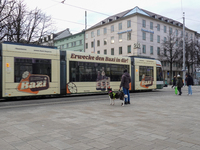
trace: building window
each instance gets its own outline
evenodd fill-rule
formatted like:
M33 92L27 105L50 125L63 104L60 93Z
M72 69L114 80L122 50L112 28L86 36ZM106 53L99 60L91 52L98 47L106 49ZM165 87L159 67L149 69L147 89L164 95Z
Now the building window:
M160 31L160 24L157 24L157 31Z
M144 32L143 31L142 36L143 40L146 40L146 33Z
M88 49L88 43L86 43L86 49Z
M119 23L118 26L119 30L122 30L122 23Z
M169 34L172 34L172 29L173 28L169 27Z
M183 37L183 31L181 31L181 37Z
M71 46L72 48L74 43L72 42L71 42Z
M160 55L160 47L157 47L157 55Z
M165 36L164 38L164 42L168 41L167 40Z
M111 33L114 32L114 25L111 25Z
M88 34L85 34L85 38L88 39Z
M91 48L95 47L94 46L94 42L91 42Z
M146 51L146 45L142 45L142 51L145 55Z
M146 20L142 20L142 27L146 28Z
M105 48L104 53L105 54L107 54L107 50Z
M122 47L119 47L119 54L122 54Z
M168 32L167 31L167 27L165 25L164 27L164 33Z
M80 39L79 44L82 45L82 40L81 41Z
M97 51L97 54L100 54L100 51Z
M164 50L164 56L168 55L167 54L167 50L165 48Z
M100 46L100 40L97 40L97 46Z
M153 46L150 46L150 53L152 56L153 52Z
M100 36L100 29L98 29L97 32L97 36Z
M150 22L150 29L154 30L153 29L153 22Z
M76 40L74 43L74 46L76 46Z
M174 68L176 64L176 63L174 61L173 66Z
M178 36L178 30L176 28L176 36Z
M128 32L127 35L127 40L131 40L131 32Z
M111 55L114 55L114 48L111 48Z
M131 53L131 45L128 45L127 48L127 53Z
M122 34L119 34L119 42L122 42Z
M112 36L111 39L111 44L114 44L114 36Z
M104 45L107 45L107 39L104 39Z
M153 35L154 34L150 33L150 41L153 42Z
M160 43L160 37L161 36L157 35L157 43Z
M107 34L107 28L102 29L104 30L104 34Z
M131 20L127 20L127 28L130 28L131 26Z
M67 43L66 46L66 48L69 48L69 43Z
M94 36L94 31L92 31L91 34L91 38L95 37Z
M163 66L166 66L166 62L164 60Z

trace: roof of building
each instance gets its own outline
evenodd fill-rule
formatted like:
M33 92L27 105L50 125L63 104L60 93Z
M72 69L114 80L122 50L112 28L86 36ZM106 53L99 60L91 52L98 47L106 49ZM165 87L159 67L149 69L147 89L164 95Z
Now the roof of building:
M66 30L65 28L65 30L58 33L57 32L57 36L53 39L55 40L59 40L71 35L73 34L71 33L70 32L68 27Z
M138 14L144 15L152 18L157 19L161 21L163 21L167 23L181 27L183 27L183 24L182 23L177 21L163 16L143 9L141 9L137 6L132 9L127 10L122 12L109 17L96 24L88 29L86 30L89 30L95 28L104 24L109 23L118 19L122 19L121 18L129 16L129 15ZM187 27L186 29L188 29Z

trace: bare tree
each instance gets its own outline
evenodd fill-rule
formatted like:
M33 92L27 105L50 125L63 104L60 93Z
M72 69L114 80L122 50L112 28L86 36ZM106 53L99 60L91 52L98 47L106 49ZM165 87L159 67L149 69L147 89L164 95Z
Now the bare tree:
M0 40L4 40L6 36L6 40L16 42L26 43L30 43L36 41L43 36L44 36L51 33L53 28L53 24L50 16L48 16L39 9L35 8L34 10L28 11L28 10L24 1L17 1L12 5L12 9L9 7L12 10L8 11L4 10L6 9L2 9L2 13L9 17L5 18L7 19L1 17L6 27L3 31L4 35L1 35ZM7 0L4 0L5 3L8 3Z
M180 57L179 54L180 56L180 47L178 43L179 43L180 39L180 38L175 35L175 33L169 33L165 40L163 40L162 45L161 52L159 56L159 58L161 61L169 63L170 70L169 71L170 84L173 84L171 83L172 75L172 67L173 63L177 63Z
M0 7L0 41L5 40L9 40L5 38L8 37L10 35L9 30L11 30L10 26L14 23L14 20L12 20L12 13L15 9L16 0L15 2L15 0L11 1L5 0L1 0Z

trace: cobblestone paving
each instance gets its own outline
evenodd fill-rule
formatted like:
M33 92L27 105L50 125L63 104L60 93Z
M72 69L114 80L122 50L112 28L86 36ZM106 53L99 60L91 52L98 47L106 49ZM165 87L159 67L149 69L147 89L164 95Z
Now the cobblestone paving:
M131 105L120 106L121 101L116 99L115 106L109 105L109 101L107 95L102 97L101 100L96 100L101 96L97 96L97 99L92 100L78 101L68 101L60 103L41 105L25 105L20 107L0 108L0 149L3 150L200 150L200 86L193 86L193 96L187 96L187 87L182 88L184 94L180 96L174 94L174 90L170 86L163 89L150 92L143 92L131 93ZM83 98L79 97L80 100Z

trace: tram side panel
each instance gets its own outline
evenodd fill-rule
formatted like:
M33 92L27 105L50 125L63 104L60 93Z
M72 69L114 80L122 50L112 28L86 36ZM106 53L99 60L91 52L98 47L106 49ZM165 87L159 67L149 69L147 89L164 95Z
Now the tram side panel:
M60 58L59 51L55 49L39 46L34 46L11 43L6 42L2 44L3 68L3 87L2 96L5 97L30 96L45 95L60 94Z
M110 87L111 88L115 91L118 91L120 86L121 78L124 69L126 68L129 70L131 69L130 64L130 58L128 57L120 57L94 54L90 53L90 54L78 52L72 52L68 51L66 60L67 60L66 66L67 68L67 72L66 79L67 77L66 88L66 93L68 94L83 93L102 93L107 92L106 89Z
M134 67L135 76L134 80L135 82L135 86L134 90L149 90L156 89L156 61L151 59L134 58Z

